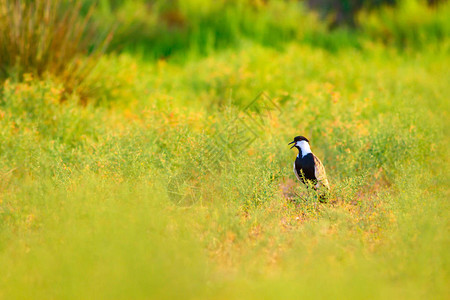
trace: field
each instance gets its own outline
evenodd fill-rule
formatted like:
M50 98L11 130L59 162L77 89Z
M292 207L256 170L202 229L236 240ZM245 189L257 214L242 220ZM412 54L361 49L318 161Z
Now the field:
M265 7L253 9L247 0L241 5L189 0L180 2L177 10L147 18L143 10L145 1L123 1L123 7L113 1L100 1L91 14L98 36L104 36L110 48L85 52L73 63L68 49L52 44L48 61L30 59L36 55L17 46L22 59L5 58L13 47L0 46L0 299L447 299L450 295L449 183L450 153L450 5L446 2L431 8L419 1L400 1L399 6L359 12L359 28L341 27L331 31L319 17L294 1L253 1ZM296 181L291 167L297 153L287 145L295 135L305 135L311 142L311 148L323 161L333 190L326 204ZM14 25L0 22L0 43L4 43L6 34ZM162 17L179 27L157 27ZM89 18L90 12L82 6L76 18ZM0 14L10 4L0 0ZM69 38L64 43L83 43ZM110 25L115 17L122 23ZM115 37L103 33L112 30Z

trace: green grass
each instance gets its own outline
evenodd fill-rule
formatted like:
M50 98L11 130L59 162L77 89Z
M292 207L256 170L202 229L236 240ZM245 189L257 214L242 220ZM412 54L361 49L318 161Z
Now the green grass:
M362 42L358 47L344 46L332 51L308 43L288 42L281 49L245 39L238 45L199 56L187 54L181 63L177 60L148 60L126 52L103 55L85 84L97 91L83 106L77 94L64 95L64 81L24 74L23 79L9 78L0 87L0 298L7 299L104 299L143 298L166 299L318 299L387 299L446 299L449 294L449 174L449 42L444 37L420 48L403 49L380 42ZM296 182L291 166L296 154L287 144L298 134L309 137L312 149L325 165L332 188L330 203L323 204ZM288 201L281 191L289 185L300 195ZM247 104L263 91L262 97L247 109ZM323 33L331 42L336 37ZM243 129L248 124L255 133Z

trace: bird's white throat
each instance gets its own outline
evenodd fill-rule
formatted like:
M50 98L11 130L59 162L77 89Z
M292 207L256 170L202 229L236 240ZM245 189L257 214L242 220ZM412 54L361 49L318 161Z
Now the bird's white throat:
M304 141L299 141L295 144L301 149L302 158L303 157L311 152L310 146L308 142L303 140Z

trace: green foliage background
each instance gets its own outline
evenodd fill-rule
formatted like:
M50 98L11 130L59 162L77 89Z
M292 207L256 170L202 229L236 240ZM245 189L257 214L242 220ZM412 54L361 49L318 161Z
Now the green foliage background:
M55 61L36 65L20 59L0 60L3 69L0 93L0 299L92 298L273 299L359 298L444 299L449 295L449 212L448 202L450 62L449 58L450 4L430 6L424 2L408 0L370 10L364 8L355 15L356 28L340 27L330 30L331 23L298 1L104 1L91 8L88 2L66 2L81 5L76 17L101 37L101 42L86 35L67 63L93 62L79 77L69 77L53 68ZM308 137L313 151L323 160L332 186L330 202L323 204L296 182L291 167L296 154L286 144L299 133ZM238 137L234 129L254 120L258 120L257 135L245 129ZM8 36L16 27L0 22L0 37ZM108 52L101 46L111 28L115 28ZM245 106L263 91L263 96L250 109ZM244 148L235 137L251 138ZM10 50L1 39L0 54ZM0 12L12 2L0 0ZM276 106L267 112L265 98ZM25 36L18 34L20 45L27 45ZM286 188L297 194L286 199ZM71 26L61 18L58 26ZM63 48L47 48L57 53Z

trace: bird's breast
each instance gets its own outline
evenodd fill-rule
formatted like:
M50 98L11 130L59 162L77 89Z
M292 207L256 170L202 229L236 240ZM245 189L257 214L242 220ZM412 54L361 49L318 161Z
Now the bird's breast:
M315 168L315 164L313 155L310 153L301 158L299 157L298 156L295 162L296 169L299 173L302 171L306 179L312 179L310 180L316 179L314 170Z

